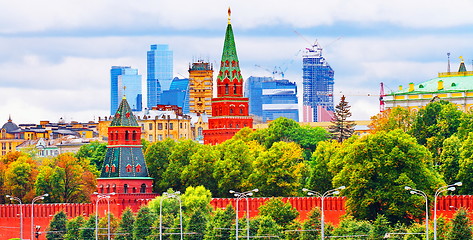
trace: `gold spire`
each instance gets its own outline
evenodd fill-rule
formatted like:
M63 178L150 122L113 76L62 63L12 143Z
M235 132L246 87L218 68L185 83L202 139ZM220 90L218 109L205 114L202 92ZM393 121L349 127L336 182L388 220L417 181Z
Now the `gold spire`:
M124 90L123 94L123 98L121 99L126 99L126 93L125 95L126 87L127 86L123 86L123 90Z
M228 11L228 24L231 24L231 10L229 6Z
M462 61L460 62L464 62L464 60L462 56L461 56L458 58Z

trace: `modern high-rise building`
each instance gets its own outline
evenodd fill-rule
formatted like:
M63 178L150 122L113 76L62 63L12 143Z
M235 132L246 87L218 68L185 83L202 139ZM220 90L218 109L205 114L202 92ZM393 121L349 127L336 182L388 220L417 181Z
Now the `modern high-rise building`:
M247 79L245 87L245 94L249 99L249 113L261 117L263 122L274 120L279 117L285 117L299 122L299 116L297 92L297 88L296 84L287 80L275 80L270 77L256 77L252 76Z
M110 114L113 115L116 111L122 98L126 96L129 101L131 107L133 111L142 111L142 76L138 74L138 70L134 69L129 66L112 66L110 71L111 75L111 103Z
M204 137L204 144L219 144L231 138L241 129L245 127L253 128L253 119L249 116L248 109L248 98L243 96L243 86L244 82L241 73L234 38L232 27L230 20L230 8L229 15L219 73L217 79L217 97L212 99L212 116L208 120L208 129L203 131Z
M303 56L303 122L317 122L326 121L334 110L333 92L334 78L334 71L322 55L322 48L316 43L311 49L307 49Z
M211 101L213 94L213 68L212 64L207 62L202 61L198 61L193 63L189 68L189 86L190 84L189 93L189 111L198 114L198 115L203 114L212 115Z
M169 90L171 83L173 79L173 53L166 44L156 44L151 46L150 51L147 52L147 105L149 109L159 104L160 102L160 96L163 90Z
M175 77L172 82L169 90L166 90L162 92L160 104L163 105L175 105L182 108L183 113L185 114L189 113L189 79L180 79L176 77Z

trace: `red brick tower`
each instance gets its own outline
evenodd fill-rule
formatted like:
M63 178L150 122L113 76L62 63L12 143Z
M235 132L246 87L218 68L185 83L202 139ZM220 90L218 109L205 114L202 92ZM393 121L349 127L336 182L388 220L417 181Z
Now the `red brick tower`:
M253 120L248 113L248 98L243 97L243 78L240 71L232 27L230 20L231 12L229 8L228 13L228 23L226 31L225 39L220 69L217 79L217 98L212 98L212 116L209 120L209 129L203 131L205 144L216 144L221 143L230 138L242 128L247 127L253 128Z
M141 129L127 101L124 97L108 129L108 144L106 156L101 170L101 174L97 181L97 193L106 195L113 193L110 197L111 201L117 204L119 209L112 209L112 211L121 213L120 209L124 209L128 206L135 210L146 200L154 198L157 194L152 194L152 184L153 180L149 176L142 149L141 138ZM93 203L96 199L96 195L91 195Z

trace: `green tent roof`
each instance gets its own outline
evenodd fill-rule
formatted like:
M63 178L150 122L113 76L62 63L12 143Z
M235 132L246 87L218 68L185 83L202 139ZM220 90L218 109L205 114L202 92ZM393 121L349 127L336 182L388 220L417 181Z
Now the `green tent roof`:
M138 122L133 114L131 109L125 97L124 97L121 102L111 123L110 126L139 126Z

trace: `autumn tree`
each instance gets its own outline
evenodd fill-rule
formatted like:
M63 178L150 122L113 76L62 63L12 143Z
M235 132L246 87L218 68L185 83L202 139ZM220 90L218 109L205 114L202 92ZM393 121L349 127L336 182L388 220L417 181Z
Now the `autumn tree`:
M332 135L332 138L340 142L344 141L353 135L355 123L352 121L348 120L351 116L350 107L347 101L345 101L345 96L343 95L339 104L335 108L334 114L332 122L332 125L329 126L329 131Z
M433 162L430 152L424 147L416 143L415 139L400 130L396 130L389 132L382 132L363 136L345 147L346 152L333 159L344 167L334 176L333 186L347 186L342 192L347 198L346 203L347 211L357 219L374 220L378 214L383 214L390 222L395 223L401 222L408 223L412 221L412 217L419 219L423 217L422 207L423 199L410 195L403 187L408 186L422 190L431 195L439 187L445 184L438 174L433 169Z
M368 126L371 132L374 133L381 131L389 131L397 129L400 129L407 133L411 128L415 113L406 108L402 107L394 107L386 110L376 115L371 117L371 121Z
M80 162L73 154L67 153L61 154L54 158L44 162L35 184L36 190L36 194L42 194L47 193L51 196L48 201L72 203L75 202L85 202L89 201L90 196L96 188L96 179L98 175L98 172L94 166L90 165L89 160L84 158Z
M21 155L17 160L12 162L7 165L5 172L5 177L4 181L5 187L5 191L10 195L17 197L21 199L25 202L30 201L35 195L34 182L36 178L37 174L37 163L30 157L25 155Z
M251 188L258 188L263 196L294 196L301 190L302 173L306 166L304 162L303 163L302 150L295 142L275 142L267 151L263 152L257 157L253 163L253 170L248 179L248 185Z

